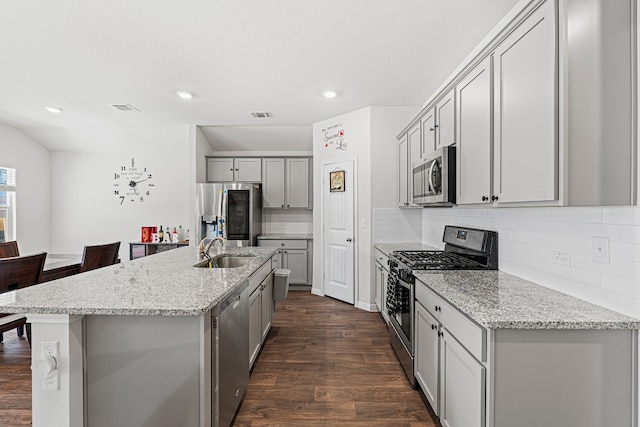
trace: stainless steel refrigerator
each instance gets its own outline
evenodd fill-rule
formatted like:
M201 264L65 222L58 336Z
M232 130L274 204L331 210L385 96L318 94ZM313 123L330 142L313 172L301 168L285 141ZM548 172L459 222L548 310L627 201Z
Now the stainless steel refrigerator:
M226 246L257 246L257 237L262 231L262 203L261 184L245 183L205 183L196 185L196 225L199 225L197 233L198 242L206 237L215 237L221 235L226 235L227 241Z

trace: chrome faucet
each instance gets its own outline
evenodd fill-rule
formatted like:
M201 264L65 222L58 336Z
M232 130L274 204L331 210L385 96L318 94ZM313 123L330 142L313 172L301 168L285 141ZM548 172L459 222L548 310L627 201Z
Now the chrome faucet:
M201 258L206 258L211 260L209 253L212 246L219 240L222 248L227 239L221 236L217 236L213 238L205 237L199 244L199 249Z

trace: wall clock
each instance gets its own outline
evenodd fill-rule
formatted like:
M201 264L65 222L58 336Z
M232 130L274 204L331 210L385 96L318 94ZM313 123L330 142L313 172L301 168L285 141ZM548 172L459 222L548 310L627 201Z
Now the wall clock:
M146 200L154 186L152 179L152 175L147 167L136 164L135 158L131 158L130 164L122 166L113 174L113 194L120 202L121 206L125 201L130 202L142 202Z

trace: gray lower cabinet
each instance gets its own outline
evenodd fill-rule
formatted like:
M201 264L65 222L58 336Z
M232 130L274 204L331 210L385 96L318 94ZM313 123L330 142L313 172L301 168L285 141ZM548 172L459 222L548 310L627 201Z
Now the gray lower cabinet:
M268 262L261 267L257 274L252 275L249 281L249 286L246 291L249 295L249 362L249 366L252 367L259 353L263 343L271 327L273 315L275 310L275 304L273 298L273 271L276 264L272 262Z
M311 248L310 241L305 239L258 239L258 246L269 247L276 247L280 248L278 252L275 256L278 260L278 267L291 270L289 282L292 284L307 285L311 283L312 271L310 258Z
M389 272L388 268L388 256L378 249L374 249L375 257L375 292L376 290L375 298L375 302L378 309L387 323L389 321L386 309L386 292L388 276Z
M269 274L251 294L249 298L249 360L250 368L254 364L263 343L271 327L274 310L273 289L273 274Z
M592 427L613 426L637 426L636 417L637 400L635 378L637 374L637 331L610 329L546 329L541 324L542 329L487 329L480 326L418 279L415 290L415 339L414 372L417 383L444 427L510 427L569 426Z
M439 323L420 303L416 301L415 306L415 342L414 375L428 401L436 415L440 415L439 408L439 395L438 391L439 385L439 345L440 341L439 336Z
M440 369L441 381L440 390L441 396L439 417L443 427L481 427L485 425L485 367L473 358L469 352L445 329L440 330Z

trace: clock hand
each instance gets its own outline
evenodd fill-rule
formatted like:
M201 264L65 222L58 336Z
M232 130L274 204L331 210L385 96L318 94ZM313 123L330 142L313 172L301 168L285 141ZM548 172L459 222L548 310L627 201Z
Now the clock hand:
M139 181L136 181L135 184L143 182L148 180L151 178L147 178Z

